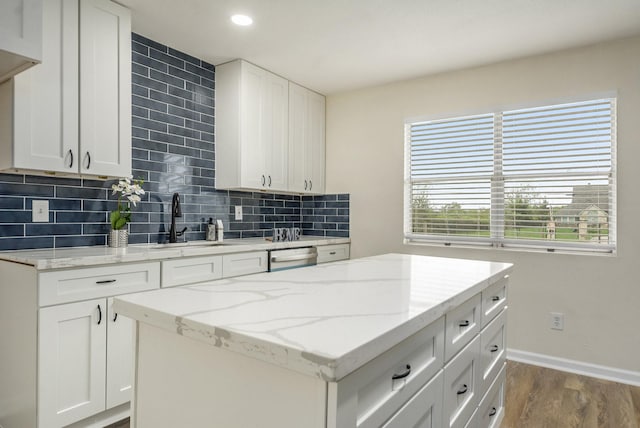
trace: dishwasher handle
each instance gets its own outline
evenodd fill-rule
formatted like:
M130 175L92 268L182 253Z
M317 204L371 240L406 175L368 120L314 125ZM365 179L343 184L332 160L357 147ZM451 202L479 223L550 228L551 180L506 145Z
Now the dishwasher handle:
M271 258L271 262L275 263L282 262L295 261L315 259L317 258L317 254L315 253L310 253L308 254L303 254L284 256L272 256Z

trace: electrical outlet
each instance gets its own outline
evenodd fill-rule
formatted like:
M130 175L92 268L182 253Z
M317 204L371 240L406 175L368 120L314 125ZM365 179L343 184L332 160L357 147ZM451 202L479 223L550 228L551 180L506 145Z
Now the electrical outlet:
M235 220L242 220L243 215L242 212L242 206L235 206Z
M564 330L564 314L562 313L552 312L551 314L550 312L551 318L551 329L558 330Z
M49 222L49 200L32 200L32 222Z

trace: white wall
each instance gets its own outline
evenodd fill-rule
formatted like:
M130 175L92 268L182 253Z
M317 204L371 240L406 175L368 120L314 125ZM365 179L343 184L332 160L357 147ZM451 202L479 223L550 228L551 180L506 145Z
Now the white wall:
M508 343L510 348L638 372L640 366L640 37L447 73L329 96L327 102L327 193L350 192L352 256L358 257L388 252L399 252L505 261L515 263L515 270L511 280ZM403 188L404 154L403 125L406 118L484 113L492 110L566 101L605 94L615 90L618 97L618 254L614 256L569 255L498 250L448 248L403 244ZM565 330L561 332L549 329L551 311L565 313Z

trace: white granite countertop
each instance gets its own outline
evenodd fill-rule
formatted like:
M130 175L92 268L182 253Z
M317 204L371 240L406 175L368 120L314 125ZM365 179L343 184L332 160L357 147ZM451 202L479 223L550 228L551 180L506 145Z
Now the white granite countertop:
M225 254L259 250L281 249L334 244L349 243L350 238L335 238L312 236L303 236L300 240L287 242L271 242L262 238L248 239L229 239L220 244L207 241L192 241L187 243L169 244L134 244L124 248L112 248L105 246L75 247L54 249L0 251L0 259L34 266L37 269L42 270L88 266L128 262L137 262L158 260L194 256Z
M396 254L383 255L285 271L251 275L195 285L165 289L116 297L115 310L123 315L204 342L329 381L339 380L364 364L436 320L452 308L462 303L508 273L513 265L504 263Z

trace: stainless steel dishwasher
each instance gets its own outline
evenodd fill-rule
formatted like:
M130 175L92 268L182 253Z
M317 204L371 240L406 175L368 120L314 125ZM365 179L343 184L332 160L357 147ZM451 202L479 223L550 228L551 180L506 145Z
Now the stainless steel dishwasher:
M317 264L317 249L314 247L307 247L303 248L272 250L269 251L269 272L287 269L293 269Z

